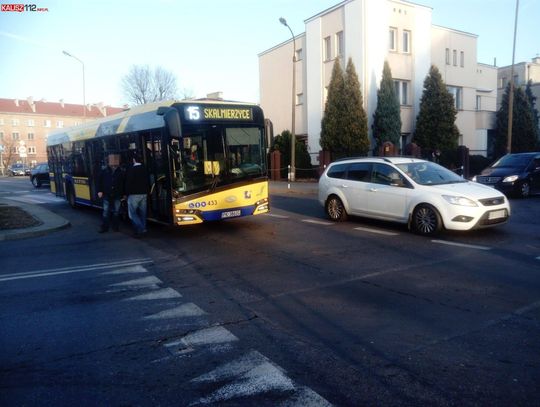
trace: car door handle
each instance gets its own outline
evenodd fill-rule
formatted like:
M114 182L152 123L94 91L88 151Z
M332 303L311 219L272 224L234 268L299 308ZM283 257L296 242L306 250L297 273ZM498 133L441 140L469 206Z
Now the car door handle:
M372 192L376 192L379 190L376 188L370 188L369 191Z
M343 185L342 183L341 188L348 188L348 185Z

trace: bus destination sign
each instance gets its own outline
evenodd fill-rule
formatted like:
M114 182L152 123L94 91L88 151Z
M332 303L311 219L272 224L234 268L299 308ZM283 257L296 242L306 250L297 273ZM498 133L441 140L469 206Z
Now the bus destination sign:
M209 106L194 105L190 106L186 106L184 111L186 120L193 121L211 121L215 120L220 121L253 121L253 109L249 107L243 107L229 106L225 107L215 106Z

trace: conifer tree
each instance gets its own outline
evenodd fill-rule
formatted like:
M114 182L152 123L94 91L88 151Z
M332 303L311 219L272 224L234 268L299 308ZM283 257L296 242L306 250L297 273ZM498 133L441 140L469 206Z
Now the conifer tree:
M351 156L366 155L370 148L370 142L368 137L367 116L363 106L363 98L360 87L360 84L356 70L351 58L349 58L345 72L344 83L344 87L345 109L343 117L342 151L339 152L346 156Z
M537 135L538 131L536 126L536 128L530 101L521 87L515 87L514 92L512 126L512 141L511 152L515 153L531 151L535 150L537 142ZM501 106L497 112L496 117L496 127L495 154L498 158L506 153L508 140L508 116L509 104L510 84L508 84L501 102Z
M537 97L533 94L532 89L532 80L529 79L525 90L525 94L529 103L531 111L533 122L535 133L535 138L537 146L537 149L540 149L540 115L538 111L536 103Z
M342 69L338 59L335 59L330 82L327 92L327 98L325 106L324 114L321 125L320 144L323 150L329 151L335 154L341 149L341 135L343 131L342 115L344 110L344 78Z
M391 72L388 62L384 62L383 73L379 89L377 92L377 106L374 114L373 133L374 137L379 145L387 141L391 142L395 145L399 144L401 135L401 126L400 105L398 97L396 94Z
M416 120L416 127L413 139L424 151L430 151L438 150L443 153L449 152L456 149L458 144L459 132L455 123L457 111L454 105L454 99L451 93L449 93L437 67L432 64L429 73L424 82L424 89L420 103L420 111Z

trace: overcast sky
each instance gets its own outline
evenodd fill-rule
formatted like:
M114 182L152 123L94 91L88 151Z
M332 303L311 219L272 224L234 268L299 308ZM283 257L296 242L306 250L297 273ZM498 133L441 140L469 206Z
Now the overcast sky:
M84 61L86 77L86 102L120 106L127 102L121 92L120 81L132 64L145 64L163 67L176 75L180 89L186 89L196 97L203 97L209 92L222 91L227 99L258 102L258 54L290 38L290 32L278 22L280 16L285 17L296 35L304 32L304 20L340 2L335 0L181 0L61 1L37 0L35 6L49 11L0 12L0 97L23 99L32 95L36 101L43 98L53 102L63 98L65 102L82 103L82 64L62 54L63 49ZM433 7L432 23L478 35L478 62L493 64L495 58L499 67L511 64L515 0L419 0L414 2ZM540 53L540 43L537 26L540 20L540 0L521 0L518 24L516 62L529 61Z

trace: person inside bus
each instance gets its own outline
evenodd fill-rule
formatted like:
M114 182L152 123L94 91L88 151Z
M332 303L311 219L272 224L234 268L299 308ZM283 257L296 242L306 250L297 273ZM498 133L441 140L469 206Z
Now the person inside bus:
M121 201L124 195L124 172L120 165L120 156L116 154L110 154L107 159L108 164L100 173L98 180L98 196L102 201L103 208L102 219L102 224L99 233L103 233L108 231L112 219L112 227L113 231L119 231L119 216L121 205Z
M132 164L128 169L126 173L125 184L125 194L127 195L128 209L128 215L132 222L135 232L135 237L140 237L146 233L147 201L147 195L149 191L149 178L148 173L140 158L137 154L134 154L132 160Z

